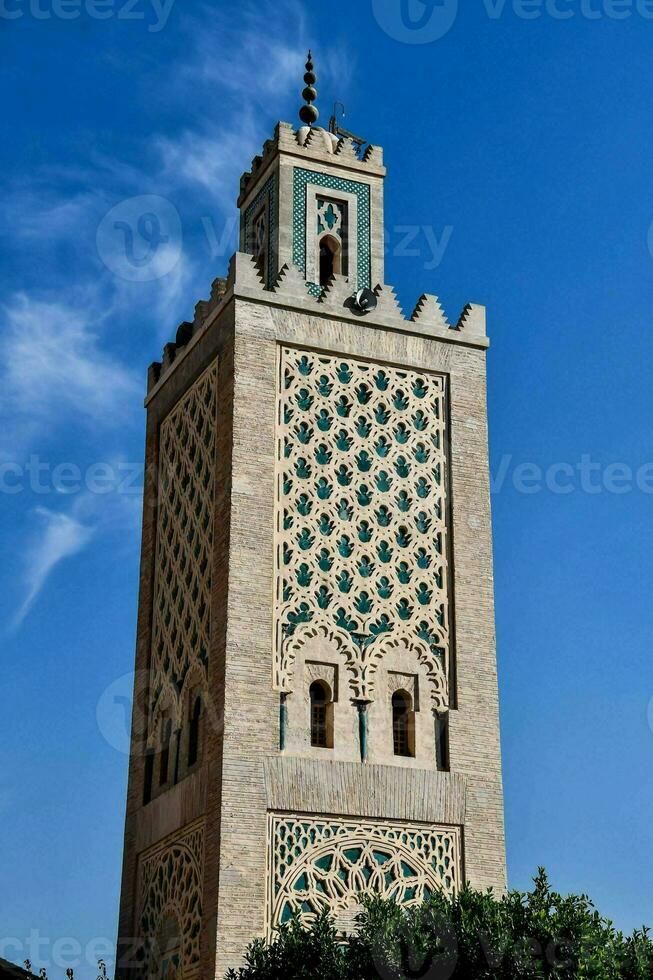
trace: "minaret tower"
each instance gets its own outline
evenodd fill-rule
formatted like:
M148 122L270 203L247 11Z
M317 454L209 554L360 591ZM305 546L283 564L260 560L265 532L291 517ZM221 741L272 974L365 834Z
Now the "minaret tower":
M316 76L309 53L299 128L281 122L240 182L241 243L226 279L219 279L148 373L146 479L136 664L135 713L126 820L118 977L219 978L240 962L248 942L296 916L306 923L327 906L344 932L351 928L364 890L413 904L439 889L451 895L465 882L503 890L505 877L487 441L485 309L472 303L450 324L435 295L423 294L408 318L384 278L383 152L337 127L318 128Z

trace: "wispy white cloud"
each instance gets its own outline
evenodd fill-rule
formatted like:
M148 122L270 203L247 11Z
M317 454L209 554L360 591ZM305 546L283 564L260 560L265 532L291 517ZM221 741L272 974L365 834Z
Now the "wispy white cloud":
M206 85L225 99L231 92L237 99L231 107L239 113L247 106L268 105L270 95L280 99L289 84L299 85L307 48L307 24L306 5L296 0L277 0L272 8L254 0L245 0L239 5L238 18L230 22L224 18L216 20L213 9L207 5L201 18L188 18L187 33L191 40L190 55L180 67L174 82ZM213 115L218 119L224 104L215 102L208 106L202 105L202 111L214 108Z
M239 177L271 132L265 127L287 115L284 107L298 108L308 40L307 5L299 0L277 0L273 5L241 0L237 17L216 19L214 8L207 4L201 19L186 14L187 43L181 56L166 64L165 77L151 76L159 97L184 106L183 125L144 135L130 161L116 158L98 148L77 165L49 166L31 175L30 185L18 180L4 199L0 233L29 259L28 269L38 265L40 278L0 307L0 407L4 420L0 457L6 446L14 459L32 439L73 419L105 433L118 432L141 400L143 379L108 349L105 325L115 316L141 321L144 308L155 340L171 336L178 317L191 317L194 301L209 291L204 281L206 260L188 248L185 223L183 251L172 269L144 283L134 283L111 272L96 249L96 233L103 218L119 201L150 193L169 198L186 222L210 219L220 240L235 214ZM82 493L30 512L36 524L25 558L23 595L14 625L21 625L59 565L97 543L101 536L112 532L122 548L135 539L140 516L140 496L116 491L103 497ZM339 42L315 52L323 118L335 98L346 99L354 63L353 52ZM154 261L169 269L165 247L160 248ZM65 303L51 298L65 294ZM77 256L73 270L68 259Z
M273 134L263 131L261 117L270 117L270 109L284 104L289 95L294 92L299 105L307 46L306 7L297 0L279 0L274 7L274 15L259 3L245 2L240 5L238 19L232 25L222 19L217 23L208 6L202 19L189 18L186 23L190 55L174 74L176 90L193 94L192 104L201 105L201 115L193 118L193 125L180 132L159 137L153 145L159 150L163 173L172 187L187 183L200 188L211 206L217 206L224 216L235 209L239 178L255 154L259 153L264 139Z
M24 558L22 587L23 597L11 624L12 630L17 630L32 610L56 568L67 559L79 554L96 541L113 535L118 551L130 550L137 546L142 510L142 492L127 476L134 468L130 465L120 467L125 461L118 458L107 462L107 471L113 474L113 485L103 477L101 494L85 490L65 500L67 493L57 494L51 507L40 506L31 510L30 521L34 524Z
M157 138L156 145L159 151L162 171L170 187L188 183L202 189L207 205L219 207L224 213L235 209L239 176L256 150L256 126L246 112L233 129L201 133L194 130L186 130L172 137L168 136Z
M133 373L102 348L91 324L101 319L96 308L72 309L62 304L35 299L20 293L2 309L3 328L0 343L0 407L12 435L16 436L23 425L60 423L73 416L76 420L104 426L114 426L126 420L128 406L137 402L141 387Z
M94 214L101 205L99 195L95 192L90 192L58 186L58 182L54 176L44 174L26 184L22 180L15 182L4 196L0 210L0 234L10 237L14 246L23 239L30 243L36 239L42 242L65 239L78 242L85 229L93 220Z
M239 15L232 25L213 19L209 7L201 24L192 20L188 20L188 32L191 39L190 56L180 68L174 82L188 82L194 87L201 83L218 96L207 105L202 103L202 111L214 124L224 118L225 130L230 123L237 124L248 112L275 116L291 96L294 111L300 108L307 49L312 49L318 77L319 102L323 113L323 123L336 99L345 99L357 64L355 46L342 37L323 47L316 46L308 5L300 0L277 0L272 4L261 4L259 0L246 0L239 6ZM254 136L259 144L263 135L258 117Z
M197 273L194 265L184 250L178 253L170 246L164 244L158 248L148 267L151 279L145 282L131 282L117 275L111 282L111 292L107 300L110 315L123 318L141 316L143 310L147 311L147 327L151 338L162 344L174 337L175 328L182 319L192 319L194 304L207 290L205 281L196 282L192 277ZM174 263L170 269L169 253L174 250ZM153 348L153 355L160 354L161 349ZM139 375L139 393L143 394ZM193 299L194 291L200 291Z
M40 507L35 510L35 514L41 523L41 531L35 538L26 556L25 581L27 593L13 621L13 626L16 630L22 623L32 607L54 569L65 559L83 550L90 542L95 532L93 527L85 525L72 516Z
M69 254L76 255L76 281L102 285L104 305L123 315L128 313L134 294L149 307L151 323L160 314L169 334L171 317L185 309L184 292L196 287L206 260L189 246L184 232L184 254L172 273L159 279L154 276L135 290L105 267L96 251L96 231L105 214L120 201L148 194L165 196L192 224L190 238L197 246L200 220L214 221L220 235L236 212L239 177L271 132L271 122L285 114L283 106L299 104L304 62L309 41L307 5L299 0L277 0L273 5L243 0L234 19L216 19L214 9L208 3L200 15L186 14L183 27L187 41L180 56L166 67L165 78L152 78L159 98L184 107L184 126L146 134L131 160L115 157L99 147L86 156L83 163L64 167L49 164L33 175L29 184L19 181L11 187L0 210L0 232L25 249L38 249L42 267L53 281L67 278ZM326 87L331 87L333 97L344 98L352 68L352 56L339 42L317 52L322 90L327 102L323 115L330 107ZM195 300L207 292L208 281L196 296L189 293L184 316L190 316ZM160 247L156 260L165 263L165 249Z
M194 307L199 295L194 300L190 286L194 272L194 267L187 254L182 251L172 270L164 276L151 283L152 309L159 338L169 339L174 331L175 323L179 323L180 317L192 319ZM155 260L155 265L158 260L158 255Z

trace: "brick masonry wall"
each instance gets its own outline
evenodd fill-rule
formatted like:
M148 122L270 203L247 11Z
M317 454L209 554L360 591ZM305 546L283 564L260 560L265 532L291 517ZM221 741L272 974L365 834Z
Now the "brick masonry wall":
M137 896L139 856L167 836L180 835L187 826L206 814L201 977L213 975L215 957L220 805L220 777L226 600L226 569L229 551L229 525L233 373L233 305L224 308L211 330L205 332L148 397L147 412L144 503L135 669L136 673L132 738L133 754L130 758L120 907L117 980L133 976L129 966L138 937L139 910ZM144 807L144 734L148 700L147 680L150 662L157 509L158 433L162 421L209 364L218 358L217 446L216 451L213 576L212 581L211 640L209 675L210 703L207 711L202 765L192 775Z

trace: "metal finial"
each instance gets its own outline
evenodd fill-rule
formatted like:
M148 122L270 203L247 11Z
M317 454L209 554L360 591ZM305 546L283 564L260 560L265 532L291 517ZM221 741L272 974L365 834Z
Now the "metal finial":
M315 74L311 51L309 49L304 78L306 85L303 91L302 96L307 104L300 108L299 116L302 122L306 125L311 126L316 122L319 117L319 111L313 104L317 98L318 93L314 86L317 80L317 76Z

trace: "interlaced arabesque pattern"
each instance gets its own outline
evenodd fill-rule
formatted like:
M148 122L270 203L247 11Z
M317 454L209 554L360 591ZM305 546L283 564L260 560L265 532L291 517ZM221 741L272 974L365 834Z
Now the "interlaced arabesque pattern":
M187 678L192 674L194 683L207 676L210 626L211 563L213 531L217 362L204 372L163 422L160 432L159 481L152 659L152 727L156 724L157 706L173 698L172 711L179 711Z
M372 698L372 662L390 642L404 641L421 649L442 678L447 675L449 654L449 616L447 574L446 429L445 381L442 376L286 347L281 352L278 433L275 686L290 691L296 653L304 638L320 631L345 650L356 698Z
M195 825L177 840L159 845L143 855L140 866L139 884L140 907L139 934L145 942L142 953L142 969L140 976L147 976L151 957L156 956L159 951L152 947L152 943L160 943L166 917L172 915L177 919L181 941L182 976L194 976L199 961L200 951L199 947L202 915L202 868L204 848L204 831L202 825Z
M361 893L373 893L407 906L420 903L438 889L452 895L460 887L460 842L458 829L416 825L399 825L388 822L347 821L328 818L309 818L300 816L272 815L270 821L272 867L269 924L273 928L297 915L303 923L309 923L326 907L339 919L347 919L347 911L356 909Z

